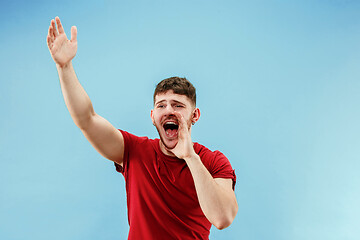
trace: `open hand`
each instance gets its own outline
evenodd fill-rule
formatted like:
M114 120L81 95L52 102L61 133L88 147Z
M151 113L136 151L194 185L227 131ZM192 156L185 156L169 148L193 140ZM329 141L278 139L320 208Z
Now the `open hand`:
M174 114L177 118L179 123L178 134L178 142L176 146L172 149L170 150L174 155L180 159L182 159L186 160L192 157L196 154L194 150L193 145L191 138L191 130L182 114L175 111Z
M62 67L62 66L66 65L75 57L77 50L77 30L74 25L71 29L71 40L68 40L60 21L59 17L55 17L57 18L51 20L50 26L48 31L47 40L48 47L51 55L56 64ZM54 24L56 20L56 25ZM57 29L56 27L57 24Z

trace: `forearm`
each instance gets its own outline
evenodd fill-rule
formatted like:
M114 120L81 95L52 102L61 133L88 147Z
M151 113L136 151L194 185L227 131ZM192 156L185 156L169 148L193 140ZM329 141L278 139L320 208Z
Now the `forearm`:
M201 161L200 157L197 155L186 160L188 166L190 170L194 180L196 190L201 208L205 215L212 224L219 229L222 229L227 227L231 224L234 219L237 212L238 208L236 200L235 195L231 189L226 189L218 184L214 179L206 168Z
M56 64L59 76L61 88L65 103L75 124L80 128L85 128L87 124L91 117L95 114L93 108L91 101L84 89L78 80L71 62L71 60L68 64L61 66Z

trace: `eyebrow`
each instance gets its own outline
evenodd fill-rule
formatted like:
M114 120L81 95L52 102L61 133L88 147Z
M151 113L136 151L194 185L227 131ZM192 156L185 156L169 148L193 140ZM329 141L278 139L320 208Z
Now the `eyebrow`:
M170 100L170 102L176 102L174 103L185 105L185 104L179 101L175 100ZM155 103L155 105L157 105L161 103L166 102L165 98L164 100L162 100L158 102Z

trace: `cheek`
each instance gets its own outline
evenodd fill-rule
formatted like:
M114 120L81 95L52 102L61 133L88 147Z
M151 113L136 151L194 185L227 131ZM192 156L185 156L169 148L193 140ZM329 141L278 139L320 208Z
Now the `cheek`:
M153 121L157 122L155 123L159 122L161 117L159 117L161 116L157 114L153 114Z
M157 115L155 111L153 111L151 117L153 124L155 124L158 120L158 119Z
M189 122L187 121L192 121L193 115L190 111L190 113L188 112L184 113L183 116L184 116L186 121Z

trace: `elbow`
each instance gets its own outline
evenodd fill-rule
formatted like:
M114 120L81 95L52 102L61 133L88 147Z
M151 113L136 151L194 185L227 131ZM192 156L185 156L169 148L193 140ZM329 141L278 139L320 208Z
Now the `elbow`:
M213 223L215 224L213 224L218 230L222 230L230 226L232 223L234 219L233 217L226 217L228 218L223 218Z
M220 221L216 223L214 223L214 225L218 230L222 230L230 226L232 222L233 221Z
M217 221L214 221L213 225L219 230L222 230L230 226L232 223L234 219L233 217L229 217L227 218L223 218Z
M236 204L235 206L229 214L225 215L223 215L213 222L213 224L218 230L222 230L230 226L234 220L238 210L238 205Z

